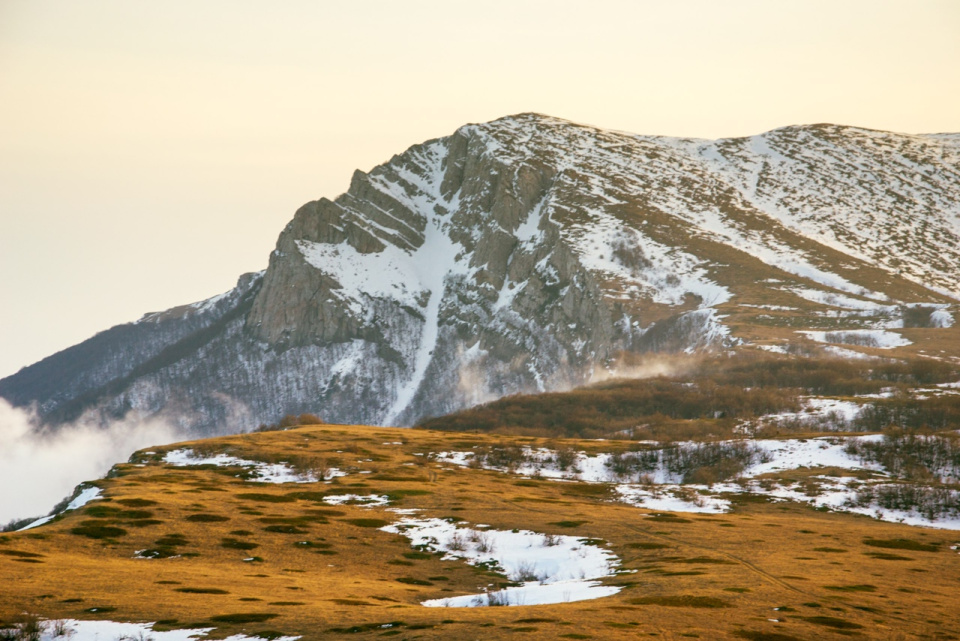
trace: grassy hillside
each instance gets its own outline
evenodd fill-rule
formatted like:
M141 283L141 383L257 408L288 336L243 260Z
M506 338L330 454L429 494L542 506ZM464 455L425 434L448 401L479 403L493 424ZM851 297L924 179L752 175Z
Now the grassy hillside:
M918 390L960 380L960 368L955 363L926 359L853 360L837 358L802 358L780 357L748 351L731 356L682 358L670 362L669 374L634 380L618 379L562 393L511 396L449 415L421 421L417 427L437 430L486 432L544 437L615 438L628 435L638 439L677 440L692 438L730 438L748 422L754 435L773 435L804 431L876 431L893 425L908 429L955 429L960 423L960 395L916 394ZM836 422L819 424L764 420L771 415L802 410L804 397L840 398L869 407L847 426Z
M605 442L353 426L320 425L201 441L143 451L99 482L101 497L38 528L0 535L0 621L10 623L24 611L48 618L156 621L155 630L215 626L212 639L238 633L271 638L283 632L308 638L447 638L612 639L644 637L722 639L947 639L960 637L956 603L960 532L915 527L748 494L732 495L730 512L689 514L647 509L618 501L613 483L561 482L473 465L455 465L439 452L548 448L593 453L635 449L634 441ZM433 608L420 605L422 601L497 589L516 580L489 566L471 565L425 548L415 549L408 538L379 529L409 516L392 509L417 509L416 518L442 518L466 528L487 525L492 531L531 530L547 544L569 534L614 553L619 560L615 573L599 581L620 591L596 600L517 607ZM314 475L316 482L264 484L244 465L173 466L167 453L187 448L197 457L224 454L244 460L283 465L293 473ZM760 477L761 483L813 477L818 471L809 469ZM772 407L790 406L792 399L771 389L768 394ZM377 497L381 505L361 505L343 496ZM582 393L613 394L629 383L606 386ZM730 411L756 411L757 405L738 401ZM603 403L595 403L590 411L604 417ZM733 366L727 374L732 382L741 371Z

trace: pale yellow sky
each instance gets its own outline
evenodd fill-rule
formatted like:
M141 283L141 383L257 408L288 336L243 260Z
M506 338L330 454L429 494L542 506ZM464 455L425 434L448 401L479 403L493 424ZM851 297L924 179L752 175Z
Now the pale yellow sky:
M334 197L346 188L354 168L368 169L416 142L452 133L459 125L534 110L603 127L643 133L707 137L749 135L787 124L833 122L906 132L960 131L960 1L616 1L360 2L204 0L0 0L0 376L140 314L204 298L228 289L241 272L263 269L279 232L299 205L321 196Z

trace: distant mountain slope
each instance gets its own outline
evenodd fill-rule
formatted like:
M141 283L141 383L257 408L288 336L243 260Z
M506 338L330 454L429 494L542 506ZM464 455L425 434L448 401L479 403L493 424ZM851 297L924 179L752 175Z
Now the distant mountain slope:
M282 232L265 274L244 277L238 288L197 308L149 316L132 325L119 326L0 381L0 394L18 406L36 402L49 422L66 421L88 410L111 416L175 410L181 422L208 431L231 421L267 422L286 412L319 411L327 421L403 425L513 393L565 389L617 372L623 354L762 346L781 352L812 340L875 349L895 347L947 357L960 355L952 308L960 294L960 136L912 136L829 125L788 127L750 138L709 141L633 135L591 128L536 114L524 114L462 128L450 136L417 145L367 173L357 171L343 196L306 203Z

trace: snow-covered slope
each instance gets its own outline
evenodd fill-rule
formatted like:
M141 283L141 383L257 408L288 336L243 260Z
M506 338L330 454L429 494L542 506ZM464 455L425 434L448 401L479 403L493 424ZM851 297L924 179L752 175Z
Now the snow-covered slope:
M811 342L801 330L832 343L876 329L894 345L915 345L902 328L952 333L954 303L960 296L960 136L911 136L829 125L784 128L749 138L711 141L644 136L601 130L535 114L524 114L462 128L450 136L417 145L367 173L357 171L346 194L305 204L282 232L265 274L249 278L228 295L112 330L0 382L0 394L20 406L35 401L52 421L95 408L106 416L176 410L181 422L203 428L222 427L225 420L272 421L285 412L315 411L329 421L404 424L511 393L569 388L615 370L624 352L687 351L783 342ZM158 339L139 340L157 322L170 326ZM55 387L44 382L44 372L61 372Z

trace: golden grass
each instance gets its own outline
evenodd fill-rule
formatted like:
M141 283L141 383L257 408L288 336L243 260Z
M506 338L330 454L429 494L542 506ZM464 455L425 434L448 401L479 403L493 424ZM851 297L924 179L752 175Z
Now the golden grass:
M821 512L796 504L744 501L730 514L663 516L608 500L607 493L576 491L577 484L522 479L494 471L445 467L413 454L503 442L505 437L352 426L313 426L288 431L220 438L203 442L203 448L273 462L294 456L330 460L351 474L331 484L268 485L244 481L220 470L166 467L157 462L118 466L118 476L100 482L106 497L39 529L0 536L0 620L8 621L24 611L50 618L80 618L162 622L156 629L216 625L213 637L278 631L311 639L349 637L448 638L580 638L615 639L654 635L662 639L828 639L855 636L866 639L959 638L956 602L960 555L950 549L959 534L880 522L861 516ZM502 529L521 528L602 539L631 572L606 580L624 589L605 599L544 606L453 609L421 607L421 600L474 592L504 579L470 566L411 549L407 539L371 527L398 518L388 510L347 505L332 507L320 501L323 492L391 495L394 506L420 508L424 517L453 517ZM74 528L99 526L127 531L100 539L72 533ZM138 550L163 549L172 554L155 558L134 558ZM239 550L224 541L256 546ZM536 447L543 441L516 439Z

